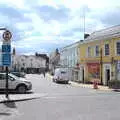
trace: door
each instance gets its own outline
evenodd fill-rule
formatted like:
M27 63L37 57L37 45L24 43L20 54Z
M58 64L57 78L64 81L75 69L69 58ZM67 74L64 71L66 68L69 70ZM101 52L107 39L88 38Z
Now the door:
M74 81L78 81L78 71L74 71Z
M82 78L84 84L84 69L82 69Z
M106 83L107 87L110 80L110 69L106 69Z

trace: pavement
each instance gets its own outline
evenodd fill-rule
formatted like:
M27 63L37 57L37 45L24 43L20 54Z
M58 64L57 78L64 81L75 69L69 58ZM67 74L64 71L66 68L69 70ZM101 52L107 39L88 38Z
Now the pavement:
M91 84L87 84L79 83L71 81L68 82L73 86L76 87L89 88L94 89L93 85ZM114 91L114 89L111 89L107 86L98 85L98 89L95 90L109 91Z
M76 87L89 88L94 89L93 86L93 84L85 84L72 81L70 81L68 82L72 85L70 86ZM120 90L118 90L112 89L107 86L98 85L98 89L95 90L108 91L120 91ZM47 78L48 76L51 81L53 77L52 75L51 77L51 75L47 73L46 76L47 74Z

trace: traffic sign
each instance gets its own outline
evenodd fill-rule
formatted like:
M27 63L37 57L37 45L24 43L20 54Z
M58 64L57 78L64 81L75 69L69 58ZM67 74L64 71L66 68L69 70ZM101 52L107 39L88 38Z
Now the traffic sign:
M9 53L3 53L2 56L2 62L3 66L10 66L11 64L11 54Z
M10 31L6 30L3 34L3 38L5 41L9 41L12 37L12 35Z
M11 52L11 45L7 44L9 45L2 45L2 52Z

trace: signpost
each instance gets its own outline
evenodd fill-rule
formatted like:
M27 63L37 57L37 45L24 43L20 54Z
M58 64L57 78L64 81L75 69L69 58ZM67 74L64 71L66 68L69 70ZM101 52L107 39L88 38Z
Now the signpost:
M8 99L9 98L8 93L8 86L9 88L8 83L8 66L12 65L11 64L11 43L10 38L11 40L12 36L11 32L5 29L5 32L3 34L3 38L2 51L2 66L5 66L6 68L6 98Z

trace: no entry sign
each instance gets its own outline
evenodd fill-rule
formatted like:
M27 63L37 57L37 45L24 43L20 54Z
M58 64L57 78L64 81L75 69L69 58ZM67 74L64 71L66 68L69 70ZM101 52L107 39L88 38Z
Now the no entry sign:
M9 41L12 37L12 35L10 31L6 30L3 34L3 38L5 41Z

